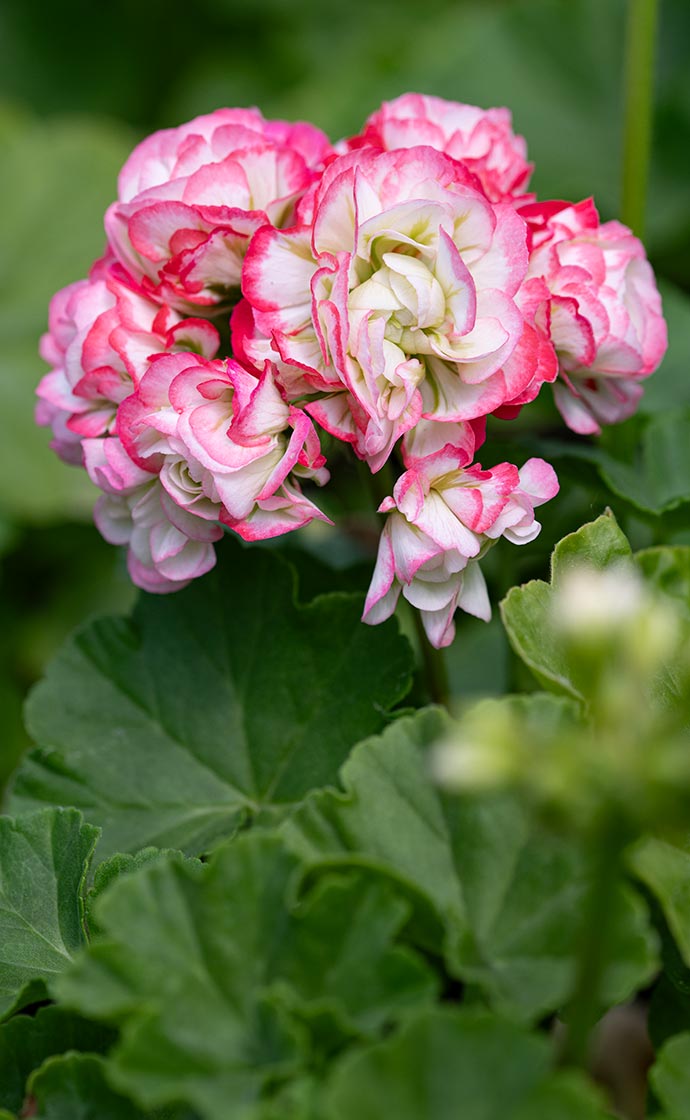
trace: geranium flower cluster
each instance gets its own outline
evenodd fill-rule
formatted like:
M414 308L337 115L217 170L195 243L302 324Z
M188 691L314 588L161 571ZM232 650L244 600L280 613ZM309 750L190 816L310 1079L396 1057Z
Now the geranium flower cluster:
M526 190L532 169L506 109L485 109L407 94L374 112L359 135L334 145L314 126L265 120L257 110L223 109L150 137L137 147L120 173L118 197L106 214L107 249L88 276L55 295L40 353L52 367L40 383L37 422L52 427L54 450L68 462L83 465L101 492L94 516L105 539L126 546L133 581L150 592L171 592L213 567L215 543L227 527L248 541L272 537L326 517L303 482L324 486L329 478L318 432L342 442L374 472L396 463L400 477L379 510L387 515L363 619L374 624L393 613L400 593L420 611L428 636L436 647L452 642L456 607L487 619L490 608L478 561L500 537L523 544L539 532L534 510L558 491L554 470L541 459L483 470L476 459L490 415L511 419L550 382L564 422L577 433L592 433L633 413L645 378L659 365L667 341L655 280L640 242L619 222L601 223L593 203L540 202Z

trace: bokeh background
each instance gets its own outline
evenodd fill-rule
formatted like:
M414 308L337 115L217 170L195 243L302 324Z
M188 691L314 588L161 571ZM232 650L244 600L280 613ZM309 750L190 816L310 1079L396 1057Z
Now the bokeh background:
M411 89L485 106L508 105L537 165L532 185L540 197L595 198L603 218L619 216L626 0L353 0L331 5L319 0L197 0L115 0L97 7L89 0L43 5L3 0L0 9L0 499L0 727L0 787L26 742L21 721L22 698L68 630L95 612L125 610L134 598L120 554L101 541L89 519L94 494L83 473L60 464L48 449L48 433L33 426L33 390L44 369L36 351L53 291L83 275L103 247L102 215L115 193L116 173L135 142L146 134L224 105L258 105L267 116L312 120L336 138L357 131L379 102ZM637 546L664 541L690 543L690 187L687 174L690 145L690 2L662 0L656 68L653 157L645 240L662 284L672 343L663 368L650 383L641 414L592 447L556 431L548 401L509 431L497 432L494 460L507 444L515 457L549 452L559 471L563 492L545 515L542 539L528 551L508 550L488 568L494 592L543 569L553 541L611 504ZM497 620L488 627L468 621L461 629L449 666L457 692L470 693L504 688L514 670Z

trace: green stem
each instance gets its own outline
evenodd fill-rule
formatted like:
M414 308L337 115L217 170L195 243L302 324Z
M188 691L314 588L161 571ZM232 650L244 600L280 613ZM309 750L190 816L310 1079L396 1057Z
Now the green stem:
M423 662L424 676L429 694L433 702L448 707L450 697L448 677L443 652L432 646L425 632L421 616L418 610L413 608L412 612L417 633Z
M624 80L624 122L621 218L639 237L643 236L652 131L654 65L658 0L628 0Z
M628 840L627 832L619 818L609 818L593 828L589 841L588 854L591 875L589 887L583 905L574 993L566 1014L567 1028L562 1055L564 1062L584 1068L588 1063L591 1033L605 1006L602 991L605 970L611 955L612 917L615 909L617 890L623 870L623 853Z
M433 702L448 708L450 694L446 667L442 651L434 648L428 640L419 611L415 608L411 608L422 657L424 676L429 694ZM383 499L394 492L395 477L389 460L375 476L361 463L360 475L364 480L373 498L375 510Z

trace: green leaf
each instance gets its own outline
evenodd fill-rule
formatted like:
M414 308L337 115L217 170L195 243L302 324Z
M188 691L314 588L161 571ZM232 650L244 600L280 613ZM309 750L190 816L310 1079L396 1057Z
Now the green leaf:
M252 1115L251 1120L326 1120L320 1106L320 1095L321 1085L314 1078L300 1077L290 1081L273 1096L263 1101Z
M619 442L625 443L625 434L621 429L610 432L602 446L591 448L589 458L598 465L601 477L610 490L644 512L659 515L677 508L690 500L690 408L675 407L672 411L659 411L646 420L642 418L628 422L635 441L624 459L616 457Z
M373 1034L410 1006L429 1001L436 992L436 981L417 955L402 947L388 948L409 916L410 907L394 890L390 883L377 881L363 875L350 873L347 877L326 875L316 886L306 902L302 904L294 930L288 930L272 964L272 970L278 979L274 988L290 1007L319 1023L317 1032L320 1037L328 1026L331 1035Z
M33 1101L33 1110L30 1114L38 1120L104 1120L146 1120L145 1114L130 1101L113 1090L108 1084L105 1074L106 1062L96 1055L71 1053L64 1056L49 1058L30 1080L29 1093Z
M130 134L115 125L78 119L42 122L20 117L3 121L3 172L0 188L0 330L3 341L0 363L0 404L3 420L3 437L0 441L0 507L20 520L41 521L88 514L96 493L84 471L62 464L48 448L50 434L34 425L35 386L48 368L38 355L39 335L46 329L49 299L56 290L86 275L92 261L104 251L103 214L108 203L116 196L116 175L130 148Z
M635 554L634 560L645 581L662 604L664 598L668 600L668 613L675 615L675 623L678 629L678 646L681 650L680 656L667 658L655 676L654 689L657 697L664 702L670 712L675 712L676 723L680 725L690 716L690 700L687 658L682 655L682 647L690 647L690 546L663 546L646 549Z
M680 847L656 838L650 838L637 845L630 855L631 865L637 875L658 899L671 932L686 965L690 967L690 852Z
M95 1018L120 1021L123 1041L114 1053L111 1080L149 1107L182 1100L213 1114L233 1116L229 1102L237 1101L238 1115L257 1097L265 1079L295 1070L301 1055L301 1036L264 997L261 988L264 970L281 942L287 917L283 901L297 862L263 835L243 837L220 851L206 867L172 862L154 865L118 881L101 898L96 914L107 939L96 943L78 959L60 987L59 999Z
M690 546L661 546L643 550L635 554L635 561L646 580L654 586L655 590L674 600L674 605L686 619L690 621Z
M191 855L205 851L217 838L231 834L250 813L299 801L309 789L332 781L354 742L384 726L387 710L407 692L411 671L411 651L393 621L375 629L360 624L361 598L337 592L303 606L295 604L292 570L272 551L243 548L227 539L222 545L216 570L174 596L141 596L132 621L106 619L89 625L68 642L30 698L27 713L29 731L41 747L30 754L20 770L11 804L21 809L51 802L76 805L104 830L98 856L152 846L178 848Z
M120 1022L123 1040L112 1056L112 1081L147 1107L183 1101L216 1120L242 1118L266 1082L299 1069L308 1041L307 1022L352 1034L366 1034L397 1018L410 1005L430 1000L435 988L428 970L411 952L391 945L409 910L388 885L364 881L358 876L323 880L303 901L290 902L301 870L298 861L277 838L255 831L219 849L206 866L169 859L117 880L102 896L95 910L104 937L80 956L59 986L60 999L92 1017Z
M603 569L613 564L628 560L631 555L630 545L611 512L607 510L605 514L563 538L556 546L552 558L552 583L556 585L566 572L585 563L594 568Z
M685 1032L670 1039L659 1051L656 1062L650 1072L650 1082L655 1092L668 1114L668 1120L690 1120L690 1032Z
M15 1112L20 1110L25 1097L26 1082L30 1074L48 1058L71 1050L103 1053L115 1042L116 1034L110 1028L91 1022L55 1006L41 1007L34 1016L17 1015L0 1027L0 1106Z
M326 1120L379 1120L386 1115L401 1120L488 1120L503 1120L506 1116L545 1120L603 1120L604 1114L584 1082L572 1074L550 1074L550 1048L546 1036L532 1035L483 1011L437 1009L417 1016L396 1037L339 1061L325 1094Z
M425 748L447 736L454 725L442 708L428 708L396 721L381 737L359 743L339 773L344 794L332 790L314 791L281 827L281 834L302 859L317 866L322 861L349 864L353 857L374 871L394 875L415 903L421 927L418 932L429 948L439 949L442 932L439 916L450 922L464 923L465 908L437 790L430 781L424 754Z
M536 1088L516 1115L514 1120L604 1120L612 1115L605 1106L599 1090L578 1073L564 1071L547 1078Z
M308 863L336 865L354 861L377 873L391 875L418 908L409 935L434 952L444 950L449 971L458 978L479 986L495 1008L520 1019L533 1019L565 1003L572 989L579 938L582 903L587 884L582 857L576 845L544 831L531 821L526 808L510 794L456 797L445 795L432 785L427 747L452 733L452 722L435 708L398 721L382 737L359 744L340 773L345 794L325 790L312 795L281 828L286 840ZM610 952L603 997L611 1003L624 998L650 978L656 964L656 944L641 898L621 886L615 904ZM535 703L539 718L558 718L549 708L562 709L562 702L550 697L522 697L521 707Z
M549 689L579 699L583 698L583 686L577 666L568 655L561 637L555 629L551 619L552 594L562 578L572 567L582 565L603 569L609 565L629 561L632 555L629 543L619 528L613 515L609 512L564 538L557 544L552 557L552 574L551 585L539 580L511 589L501 604L502 618L512 646L540 683Z
M98 835L98 830L83 823L80 813L74 810L51 809L14 818L0 817L0 1018L39 997L37 983L49 985L68 964L84 940L82 921L84 884L89 863Z
M184 862L185 858L182 853L169 849L161 849L149 847L134 854L116 853L98 865L95 871L93 885L88 892L85 905L85 917L90 939L100 932L96 915L94 911L95 904L103 892L114 882L122 876L131 874L147 866L172 859L178 859Z

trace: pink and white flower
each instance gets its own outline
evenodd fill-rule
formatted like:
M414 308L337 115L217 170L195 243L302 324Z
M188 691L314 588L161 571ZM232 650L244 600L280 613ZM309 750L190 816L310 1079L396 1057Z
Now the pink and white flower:
M317 518L327 519L301 492L297 478L310 478L322 485L328 479L316 434L308 415L283 400L268 364L258 380L233 361L206 361L188 353L155 358L136 391L121 405L118 417L118 432L130 459L142 469L157 474L164 490L176 507L206 521L222 521L247 540L279 535Z
M455 636L454 615L457 607L487 621L492 613L479 560L501 536L519 545L537 537L541 526L534 518L534 509L558 493L558 483L552 467L541 459L530 459L521 470L506 462L484 472L479 465L465 467L463 454L436 455L403 474L396 484L393 496L385 499L378 511L389 513L380 541L376 566L365 604L363 621L375 625L393 614L401 592L410 605L420 610L424 628L431 643L438 648L449 645Z
M137 586L151 593L166 593L180 589L212 568L216 559L213 543L222 537L224 531L218 524L195 515L177 505L164 489L158 476L136 466L131 460L117 437L113 437L84 439L85 464L92 480L103 492L95 507L94 518L99 531L109 543L128 546L127 564L131 579Z
M81 434L70 427L70 421L82 412L85 402L76 397L73 390L83 375L81 364L81 352L86 335L96 319L110 304L106 288L102 281L79 280L58 291L51 299L49 310L49 331L40 338L40 355L52 368L41 380L36 391L39 398L34 415L38 425L52 428L53 436L50 446L63 461L76 465L82 465Z
M280 227L291 223L296 202L315 179L332 150L324 134L309 124L265 120L257 109L222 109L175 128L155 133L140 144L125 163L119 178L119 199L106 213L106 230L112 248L123 265L152 297L184 312L205 307L212 311L233 304L240 287L243 258L252 233L267 222Z
M521 202L533 197L525 194L533 166L527 162L527 149L524 137L513 134L511 112L505 108L484 109L427 95L408 93L382 105L367 121L361 135L350 139L347 144L353 149L365 145L390 150L424 145L434 148L463 163L478 179L486 196L493 202L508 201Z
M327 166L313 198L313 223L282 231L265 227L255 235L244 266L243 291L252 307L251 316L243 312L243 329L256 332L258 352L265 354L267 339L281 360L280 375L289 396L302 395L306 384L323 395L304 407L329 431L350 443L375 471L384 463L397 439L424 417L448 424L484 416L524 393L536 374L528 330L514 299L527 269L526 225L510 204L489 202L468 172L456 161L426 146L391 152L378 152L368 147L341 157ZM251 356L251 343L244 338L243 353Z
M632 415L643 392L641 382L657 368L667 348L667 333L658 290L641 242L622 224L614 220L601 225L593 201L587 200L576 205L552 203L528 205L522 211L530 223L532 247L527 278L517 298L527 317L549 335L559 357L560 375L554 387L555 401L568 427L581 434L599 434L602 424L616 423Z
M176 590L214 566L216 543L228 527L248 541L272 537L326 517L301 490L302 479L323 485L328 479L315 421L377 472L397 446L406 470L379 509L387 515L363 619L372 624L391 616L401 595L418 610L434 646L451 643L457 606L485 619L491 611L479 560L501 536L520 544L538 535L534 509L557 493L554 469L540 459L484 470L475 462L490 415L512 419L550 381L565 422L578 433L591 433L634 412L645 378L658 366L666 347L666 330L654 277L639 241L618 221L601 224L593 203L537 202L526 192L531 171L523 138L513 133L510 113L409 93L378 108L358 135L335 146L313 126L266 120L256 109L224 109L157 133L138 146L121 170L118 199L105 215L109 246L88 277L56 294L40 352L51 367L38 387L37 421L53 428L53 447L64 460L84 466L101 493L94 517L106 540L127 546L131 579L152 593ZM231 347L220 353L221 337L210 320L231 311Z
M128 277L110 261L99 261L88 278L71 285L56 294L49 305L49 332L41 339L41 356L53 366L38 385L37 423L53 428L53 449L67 462L82 464L82 438L103 435L113 430L118 406L137 386L153 354L193 349L207 357L213 357L218 349L219 337L215 328L204 319L184 319L170 308L157 305L132 287Z

